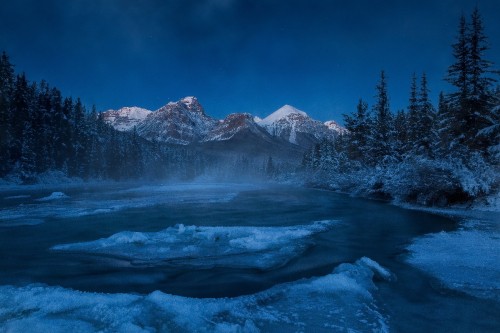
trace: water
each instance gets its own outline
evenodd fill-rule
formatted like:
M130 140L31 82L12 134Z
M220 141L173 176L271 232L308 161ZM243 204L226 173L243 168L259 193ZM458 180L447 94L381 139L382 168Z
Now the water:
M441 288L435 280L404 262L405 248L412 238L428 233L455 230L454 221L424 212L405 210L386 203L354 198L326 191L281 186L263 187L256 185L212 184L207 185L145 186L114 185L103 188L98 186L63 190L70 198L44 201L37 200L48 196L57 189L7 191L0 194L2 209L0 235L0 285L22 286L38 283L90 292L146 295L158 290L168 294L199 298L216 298L252 295L281 284L330 274L341 263L351 263L364 256L371 258L395 274L397 280L390 282L379 281L373 294L391 330L404 332L429 330L473 331L495 331L498 327L499 304ZM123 254L73 250L65 251L53 250L54 246L71 243L91 242L124 231L148 232L157 233L170 227L169 236L184 235L180 226L277 227L278 234L293 233L293 226L310 225L316 221L327 221L328 228L278 245L274 248L236 254L221 261L213 261L213 256L201 262L191 258L160 260L139 260L128 252ZM270 266L248 265L258 254L274 256L282 249L280 260L272 261ZM145 247L132 242L133 248L139 251ZM203 251L214 251L207 242ZM242 265L231 265L232 258Z

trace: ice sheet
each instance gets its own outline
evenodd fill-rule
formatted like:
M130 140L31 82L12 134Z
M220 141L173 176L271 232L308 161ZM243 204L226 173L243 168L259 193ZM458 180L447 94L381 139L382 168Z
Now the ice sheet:
M115 234L110 237L88 242L58 245L54 246L52 250L90 253L117 257L130 260L134 264L153 264L191 266L200 268L221 267L230 267L268 269L275 268L283 265L302 252L313 243L311 237L315 234L329 230L340 222L332 220L325 220L306 225L279 227L209 227L177 225L158 232L134 232L126 231Z
M487 231L476 230L472 229L453 232L443 232L429 235L416 239L408 248L411 254L406 261L428 272L437 278L448 288L459 290L478 297L500 300L500 234L491 230Z
M290 283L277 285L268 290L251 295L232 298L210 299L197 299L166 294L156 291L146 296L123 294L104 294L80 292L62 288L39 285L30 285L22 287L0 286L0 331L15 332L118 332L330 332L334 331L349 332L389 332L388 318L383 315L373 295L376 287L372 280L374 273L372 264L367 265L367 260L359 260L353 264L343 264L336 268L333 273L321 277L305 279Z

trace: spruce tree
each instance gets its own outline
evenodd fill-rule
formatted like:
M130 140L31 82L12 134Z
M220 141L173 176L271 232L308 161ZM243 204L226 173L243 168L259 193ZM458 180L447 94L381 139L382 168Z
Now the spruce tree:
M27 78L24 74L16 76L15 87L13 92L11 124L13 141L11 147L11 157L14 161L18 161L20 159L23 140L23 134L25 123L29 121L29 110L31 101L30 96L30 89Z
M14 87L14 68L5 52L4 51L0 59L0 177L5 175L11 170L11 162L10 153L13 140L12 117L11 110L12 112L12 102Z
M452 45L455 61L448 69L446 80L451 84L457 88L457 91L450 94L448 98L450 106L457 110L462 110L466 108L469 94L469 78L470 68L469 53L468 30L468 26L464 15L462 15L460 19L458 31L457 41Z
M435 119L435 110L429 99L429 90L427 84L427 79L425 73L421 77L421 83L418 97L417 112L417 135L414 142L415 152L418 154L430 157L432 156L432 145L438 139L433 126Z
M350 159L357 160L363 160L367 152L367 145L369 138L370 125L368 115L368 107L367 103L360 99L357 105L355 114L349 115L343 115L346 129L348 130L348 135L347 152Z
M373 122L371 139L369 144L371 152L370 155L371 161L369 162L373 165L382 163L390 157L393 157L394 150L393 141L394 135L392 115L389 108L389 99L387 89L387 85L384 71L381 72L380 80L376 88L377 90L376 102L373 108L374 119Z
M406 148L409 152L412 148L413 150L413 145L417 139L419 130L418 125L418 109L417 86L417 78L415 73L413 73L411 82L409 103L408 108L408 142L410 146Z
M496 81L490 76L493 71L491 69L492 63L484 59L484 53L488 48L482 20L477 7L471 16L471 22L469 26L466 22L464 16L461 16L457 41L453 46L455 61L449 68L447 79L457 90L448 95L448 106L454 115L449 119L453 122L449 128L452 132L447 135L453 139L450 145L456 147L462 146L466 149L486 153L492 142L481 134L482 130L492 125L492 83Z
M26 121L23 125L23 131L22 138L23 136L21 151L21 155L19 161L19 168L21 179L24 183L30 183L34 182L36 173L36 154L34 150L35 140L32 126L30 121Z
M402 160L408 151L408 144L409 138L408 123L409 123L407 114L403 110L399 110L396 115L394 120L395 142L395 146L396 152L400 160Z
M488 49L487 38L484 33L484 26L477 6L471 16L469 43L470 89L469 103L470 111L467 116L466 123L468 134L468 146L476 150L484 151L493 143L489 141L487 136L478 135L480 131L492 125L492 110L494 97L492 91L492 85L496 80L491 77L492 69L492 63L484 58L485 53Z
M453 139L452 135L455 133L458 133L458 129L451 126L458 124L453 121L453 113L447 102L443 92L440 92L439 96L438 109L436 116L436 119L434 123L434 131L436 132L438 139L436 142L435 148L434 150L437 156L441 158L446 157L450 152L451 144Z

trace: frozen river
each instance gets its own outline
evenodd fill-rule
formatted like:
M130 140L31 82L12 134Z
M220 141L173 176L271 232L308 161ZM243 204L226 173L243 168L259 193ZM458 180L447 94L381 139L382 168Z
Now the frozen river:
M230 184L179 184L175 185L119 185L58 189L13 189L0 192L0 330L18 332L29 331L128 331L132 332L205 331L252 332L265 331L303 332L314 331L437 331L498 331L500 307L497 300L477 297L447 288L434 277L408 263L406 250L413 240L425 234L456 230L456 223L448 219L423 212L402 209L385 203L353 198L329 192L295 187Z

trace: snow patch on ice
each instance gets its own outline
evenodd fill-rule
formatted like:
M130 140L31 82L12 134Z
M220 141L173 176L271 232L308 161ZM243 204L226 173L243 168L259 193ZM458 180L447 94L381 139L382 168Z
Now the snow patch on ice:
M391 272L387 269L384 268L379 264L375 261L369 258L365 257L364 257L359 260L359 261L367 267L368 267L374 272L375 276L380 278L384 280L389 280L387 281L394 279L394 277Z
M89 253L117 257L130 260L133 264L156 264L195 267L199 268L226 267L269 269L281 266L307 249L312 243L311 237L316 234L330 230L339 221L327 220L305 225L282 227L207 227L178 225L158 232L136 232L126 231L115 234L110 237L88 242L58 245L52 247L53 250Z
M408 249L411 254L406 260L411 264L429 273L440 280L445 287L462 291L478 297L500 300L500 234L496 232L476 230L472 229L453 232L442 232L428 235L415 239Z
M66 199L70 197L65 194L66 193L61 192L54 192L47 196L36 200L39 201L51 201L53 200Z
M200 299L171 295L156 291L146 296L123 294L105 294L82 292L62 288L39 285L29 285L24 287L0 286L0 331L15 332L90 332L101 331L140 332L188 331L205 332L266 332L279 331L286 332L305 331L312 332L330 330L360 332L389 332L388 318L382 314L373 293L377 288L372 280L374 273L371 265L366 265L367 260L359 260L353 264L342 264L332 273L325 276L277 285L267 290L254 294L232 298L210 299Z

